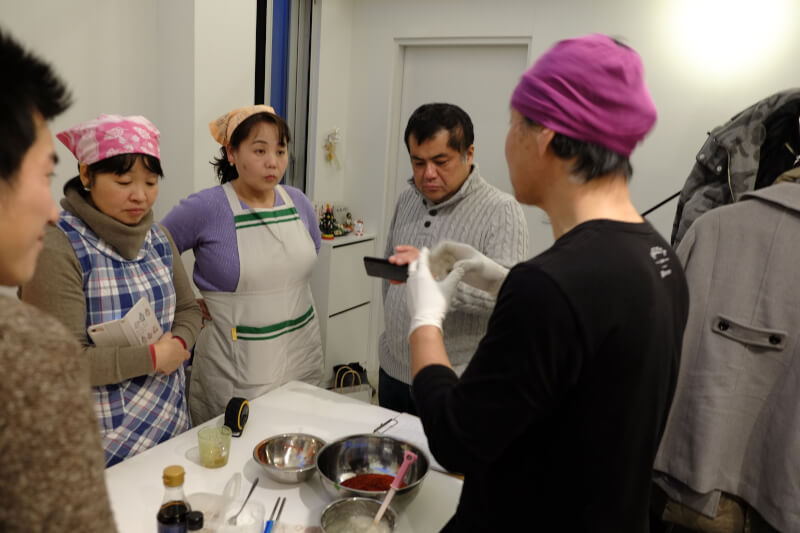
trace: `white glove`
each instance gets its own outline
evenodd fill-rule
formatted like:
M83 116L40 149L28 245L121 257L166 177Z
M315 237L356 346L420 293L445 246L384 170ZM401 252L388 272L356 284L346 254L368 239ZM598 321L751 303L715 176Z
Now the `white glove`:
M454 268L459 267L464 270L463 282L473 287L487 292L494 297L495 299L509 270L481 253L470 245L451 241L441 241L430 253L431 270L438 280L444 278Z
M417 328L424 325L433 325L441 330L443 320L446 314L448 306L458 283L464 275L464 271L461 267L457 266L440 282L435 281L428 265L430 251L425 246L420 252L419 258L409 265L406 285L406 303L411 320L409 335Z

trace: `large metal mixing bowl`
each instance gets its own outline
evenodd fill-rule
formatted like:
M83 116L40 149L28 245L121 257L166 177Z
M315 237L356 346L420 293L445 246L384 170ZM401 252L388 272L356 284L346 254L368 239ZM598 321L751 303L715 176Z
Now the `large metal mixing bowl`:
M429 461L424 451L412 444L386 435L376 434L362 434L349 436L329 443L320 450L316 457L316 463L322 484L332 498L363 497L383 500L388 491L359 490L340 485L343 481L362 474L384 474L395 476L403 461L405 452L409 450L418 455L417 461L409 467L405 477L406 486L397 490L392 503L401 506L406 504L415 497L429 470Z

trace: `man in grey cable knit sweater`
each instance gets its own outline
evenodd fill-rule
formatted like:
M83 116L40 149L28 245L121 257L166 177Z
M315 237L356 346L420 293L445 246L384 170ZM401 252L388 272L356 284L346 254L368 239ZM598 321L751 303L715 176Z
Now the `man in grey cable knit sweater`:
M3 374L0 400L0 531L34 533L50 531L92 533L113 533L116 529L104 480L104 459L97 422L91 404L87 361L79 355L77 343L56 319L24 303L2 296L0 300L0 368ZM64 111L70 104L69 94L49 66L27 52L0 29L0 138L4 139L0 147L0 286L16 286L30 280L34 272L46 226L57 221L58 211L50 190L50 179L56 160L52 137L46 121Z
M468 244L502 265L509 267L527 258L528 246L527 224L520 206L514 198L486 182L481 176L477 165L474 161L473 127L469 114L454 104L432 103L420 106L409 118L404 137L410 156L413 174L408 187L398 199L387 239L386 256L392 255L397 244L431 248L442 240L456 241ZM406 308L404 287L383 281L384 329L379 341L379 402L382 407L417 414L410 389L411 375L408 336L410 321ZM444 322L444 341L452 363L458 373L463 371L485 332L494 301L494 296L460 282L451 304L451 309Z

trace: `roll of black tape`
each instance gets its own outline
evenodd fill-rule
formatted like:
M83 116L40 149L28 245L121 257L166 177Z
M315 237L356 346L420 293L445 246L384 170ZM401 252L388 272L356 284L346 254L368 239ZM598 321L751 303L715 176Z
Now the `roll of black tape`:
M233 437L239 437L242 433L247 421L249 414L249 404L246 399L238 397L233 397L228 403L225 411L224 424L231 429Z

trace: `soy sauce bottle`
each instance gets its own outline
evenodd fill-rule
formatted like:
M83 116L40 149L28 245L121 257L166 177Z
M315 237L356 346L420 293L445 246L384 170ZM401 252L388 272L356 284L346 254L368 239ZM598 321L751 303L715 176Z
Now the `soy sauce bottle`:
M163 472L163 480L165 491L161 506L157 514L158 533L186 533L187 529L186 524L186 515L191 510L185 496L183 488L184 476L184 471L183 467L176 465L172 465L165 468Z

